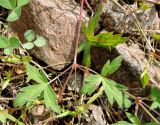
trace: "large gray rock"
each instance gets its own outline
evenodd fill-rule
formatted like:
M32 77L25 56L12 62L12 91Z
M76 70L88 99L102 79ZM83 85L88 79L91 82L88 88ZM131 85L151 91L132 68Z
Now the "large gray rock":
M32 0L32 2L28 5L23 8L22 14L20 20L17 21L11 24L11 32L15 33L19 36L22 41L24 41L23 33L27 30L30 29L34 30L37 34L41 35L46 38L48 44L41 48L35 48L32 52L35 56L49 65L50 65L55 69L62 69L66 64L71 62L73 58L74 50L74 45L75 39L77 35L77 27L79 16L79 8L78 4L75 3L74 0L64 0L66 1L60 0ZM83 17L84 21L87 17Z

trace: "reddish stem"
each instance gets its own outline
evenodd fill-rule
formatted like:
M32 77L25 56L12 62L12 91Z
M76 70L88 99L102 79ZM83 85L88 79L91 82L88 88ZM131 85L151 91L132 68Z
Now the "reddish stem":
M77 34L78 32L77 38L75 42L75 47L74 60L73 64L77 64L77 54L78 44L80 40L81 31L82 19L82 14L83 10L84 0L81 0L80 13L79 18L78 29Z

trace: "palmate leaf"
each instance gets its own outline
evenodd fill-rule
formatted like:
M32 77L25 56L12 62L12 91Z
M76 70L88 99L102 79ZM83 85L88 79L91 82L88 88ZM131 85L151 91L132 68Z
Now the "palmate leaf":
M103 67L101 73L102 76L106 76L111 74L118 70L119 66L120 67L122 60L122 56L119 56L117 57L113 60L110 62L111 61L107 61L107 62Z
M56 94L53 90L48 83L48 81L44 74L35 67L29 64L26 64L26 68L29 81L31 79L41 84L32 85L25 87L24 87L20 89L20 93L17 96L14 102L14 106L16 107L20 107L26 104L27 107L30 107L33 103L36 99L37 100L43 92L43 95L46 107L49 108L50 108L54 111L58 113L62 112L61 111L60 107L58 105L56 98Z
M99 75L90 75L86 77L85 80L85 84L82 86L81 93L91 95L97 88L100 84L102 80L102 77Z
M120 108L124 108L122 107L129 108L131 106L131 102L130 101L128 98L129 97L117 88L115 86L111 86L112 83L109 83L113 81L104 79L103 78L102 82L104 89L105 92L108 98L109 103L112 105L113 105L114 100L115 100Z
M60 107L59 107L57 102L56 99L56 94L53 90L50 85L46 85L48 86L44 89L44 101L47 108L50 108L54 111L59 114L61 113L61 111Z

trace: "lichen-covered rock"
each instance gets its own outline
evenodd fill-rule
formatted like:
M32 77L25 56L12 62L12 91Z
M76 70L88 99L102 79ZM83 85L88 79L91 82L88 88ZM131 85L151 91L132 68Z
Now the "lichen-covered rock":
M62 69L66 64L71 62L73 58L74 44L77 33L77 27L79 16L79 8L78 4L75 3L74 0L64 0L66 1L60 0L32 0L30 4L24 7L22 13L20 20L17 21L11 24L11 32L16 33L24 43L23 33L27 30L30 29L34 30L37 34L41 35L46 38L47 42L47 43L44 47L40 48L35 48L32 52L35 56L46 63L51 66L55 69ZM84 15L83 20L88 19Z

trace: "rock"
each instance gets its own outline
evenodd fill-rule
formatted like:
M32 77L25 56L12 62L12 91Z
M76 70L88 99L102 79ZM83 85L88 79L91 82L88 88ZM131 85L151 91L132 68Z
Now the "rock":
M135 24L135 18L136 17L136 18L140 25L143 29L144 30L159 30L159 26L160 20L158 16L158 13L154 5L152 4L150 4L150 9L144 10L139 10L136 3L132 5L124 5L121 6L120 3L118 6L116 3L109 1L105 4L103 18L103 21L102 19L103 27L107 30L109 30L114 31L120 33L126 34L137 33L138 30ZM134 17L133 12L134 10L135 15L135 17ZM131 8L129 10L128 6ZM133 11L130 10L132 9ZM138 11L135 11L136 10Z
M24 41L23 33L27 30L30 29L34 30L37 34L41 35L46 38L48 44L41 48L35 48L32 52L32 54L36 56L36 57L52 67L59 70L63 68L66 64L70 63L73 59L74 44L77 33L77 25L79 18L79 8L78 4L75 3L74 0L64 0L66 1L60 0L34 0L32 1L31 1L29 5L28 5L23 8L21 18L17 21L11 24L10 29L11 27L11 32L18 35L21 41L25 42ZM83 20L87 19L86 15L85 17L84 15Z

